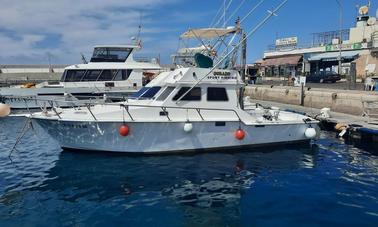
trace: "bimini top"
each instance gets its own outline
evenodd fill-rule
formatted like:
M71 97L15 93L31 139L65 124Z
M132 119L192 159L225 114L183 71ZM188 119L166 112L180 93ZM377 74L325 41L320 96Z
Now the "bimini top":
M97 45L93 47L96 48L128 48L138 49L142 48L138 45L130 44L122 44L120 45Z
M226 36L226 35L234 33L240 30L236 27L229 27L227 28L208 28L194 29L190 29L182 34L182 35L179 37L188 39L193 38L199 38L210 39L222 36Z

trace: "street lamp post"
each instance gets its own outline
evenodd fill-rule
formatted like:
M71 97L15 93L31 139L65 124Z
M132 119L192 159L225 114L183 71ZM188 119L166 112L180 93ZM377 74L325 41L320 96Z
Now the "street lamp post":
M337 3L339 7L339 49L338 66L338 72L341 76L342 55L342 29L343 15L343 11L342 13L343 8L341 3L340 0L336 0Z

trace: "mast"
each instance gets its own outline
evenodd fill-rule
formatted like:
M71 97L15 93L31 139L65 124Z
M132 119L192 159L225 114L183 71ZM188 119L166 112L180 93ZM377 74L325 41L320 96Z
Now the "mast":
M241 30L242 37L241 54L241 70L240 75L241 73L241 79L243 83L243 85L239 90L239 104L241 109L244 109L244 96L245 88L246 66L246 56L247 42L247 38L245 33Z

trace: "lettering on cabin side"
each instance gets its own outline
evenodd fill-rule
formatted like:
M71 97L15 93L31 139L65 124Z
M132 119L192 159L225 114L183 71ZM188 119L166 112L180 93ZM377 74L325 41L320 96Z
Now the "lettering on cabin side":
M231 76L231 72L225 71L216 71L212 73L214 74L212 75L207 77L207 79L212 79L217 80L221 79L224 80L237 79L237 77L235 76Z
M231 74L231 72L227 71L214 71L213 74L215 76L230 76Z

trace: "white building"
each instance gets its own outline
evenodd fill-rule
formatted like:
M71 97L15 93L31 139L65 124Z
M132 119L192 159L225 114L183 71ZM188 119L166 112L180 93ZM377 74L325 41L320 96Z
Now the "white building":
M297 38L293 37L276 40L276 44L264 53L263 61L261 63L263 74L267 76L287 76L295 74L305 75L316 72L323 71L339 71L339 60L341 57L341 74L349 74L350 70L350 63L355 61L356 67L357 77L364 78L369 75L378 75L378 23L376 18L368 15L368 8L365 6L360 8L360 14L356 19L356 23L355 27L339 31L334 31L318 33L313 34L313 43L307 47L302 47L298 46Z

